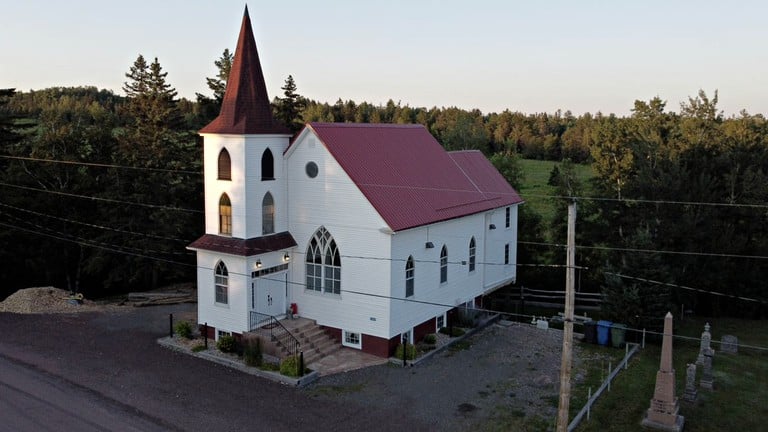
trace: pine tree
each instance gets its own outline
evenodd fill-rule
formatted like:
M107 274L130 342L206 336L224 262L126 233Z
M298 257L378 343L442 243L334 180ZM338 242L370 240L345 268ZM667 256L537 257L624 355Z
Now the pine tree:
M285 81L284 86L280 88L284 91L284 98L277 98L273 104L273 112L276 118L288 127L294 133L298 132L303 126L302 113L306 106L306 102L305 98L298 94L296 85L293 77L290 74Z
M122 200L167 207L154 209L110 207L104 217L113 221L130 231L149 233L156 237L130 237L118 232L104 234L103 243L120 244L127 251L142 256L117 256L104 253L104 259L94 264L103 267L112 266L105 286L156 286L161 283L180 278L192 278L182 266L165 264L160 260L184 261L183 242L192 239L200 229L199 215L168 209L173 208L201 208L201 177L189 173L200 170L200 156L195 139L183 126L176 99L177 92L167 81L168 72L164 72L157 58L149 65L140 54L126 75L128 79L123 88L127 96L125 110L128 117L117 138L119 144L114 160L119 165L141 168L136 170L117 170L113 172L115 186L110 192Z

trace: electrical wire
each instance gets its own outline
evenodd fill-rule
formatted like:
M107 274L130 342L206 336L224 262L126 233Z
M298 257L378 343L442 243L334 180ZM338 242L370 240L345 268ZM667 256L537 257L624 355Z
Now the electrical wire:
M142 236L164 240L168 240L180 242L187 244L191 243L191 241L170 237L156 235L148 233L142 233L131 231L83 222L61 217L51 215L17 207L2 203L0 203L0 207L9 208L18 211L39 216L58 220L69 223L100 229L134 235Z
M200 210L195 210L177 207L171 207L163 205L141 203L128 201L105 198L75 194L64 192L32 187L16 185L0 182L0 186L4 186L8 187L37 192L44 192L64 196L90 200L123 204L158 209L194 213L204 213Z
M41 162L74 165L122 169L147 171L162 172L187 174L196 175L202 175L203 173L199 171L195 171L172 169L145 167L128 166L109 164L97 163L52 159L25 157L6 155L0 155L0 158L15 160L19 160Z
M646 253L670 254L679 255L702 256L712 257L731 258L756 259L768 259L768 256L758 255L726 254L728 253L698 252L673 251L665 250L629 248L624 248L605 246L592 246L576 245L575 249L588 249ZM518 244L523 244L539 246L557 247L564 248L568 246L564 244L539 242L518 241Z

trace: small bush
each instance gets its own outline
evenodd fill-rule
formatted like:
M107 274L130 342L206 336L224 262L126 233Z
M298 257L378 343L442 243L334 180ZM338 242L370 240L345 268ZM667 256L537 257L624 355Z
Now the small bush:
M187 339L191 339L193 332L193 326L189 321L183 320L176 323L174 327L175 333L182 337Z
M413 360L416 356L416 348L415 346L411 344L407 344L406 353L406 359L409 360ZM399 359L403 359L403 346L402 344L397 347L395 354L395 357Z
M436 344L437 339L435 334L428 334L424 336L423 342L426 344L432 345Z
M263 358L260 338L252 338L254 339L249 339L244 343L243 352L244 361L247 366L257 367L261 366L263 362Z
M448 335L452 337L456 337L463 336L465 333L464 329L457 327L453 327L453 332L451 335L451 328L449 327L444 327L439 330L440 333Z
M238 350L238 345L236 340L234 336L230 335L224 335L219 337L216 346L221 352L228 353L236 353Z
M280 363L280 374L291 377L299 377L299 360L297 356L290 356L283 359Z
M193 346L191 349L191 351L196 353L199 352L203 351L206 349L205 345L201 344L200 344Z

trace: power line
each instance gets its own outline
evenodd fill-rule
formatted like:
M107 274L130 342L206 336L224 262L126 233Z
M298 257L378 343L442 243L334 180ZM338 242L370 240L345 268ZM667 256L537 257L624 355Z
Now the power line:
M733 254L706 252L697 252L675 251L649 249L627 248L622 248L606 246L591 246L577 245L576 249L591 249L600 250L619 251L632 252L649 253L668 254L681 255L702 256L728 258L761 259L768 259L768 256L756 255L749 255ZM518 244L523 244L540 246L559 247L563 248L567 245L555 243L538 242L518 241Z
M531 197L537 198L596 201L661 204L706 206L768 209L768 204L748 204L695 201L663 200L658 200L622 198L552 195L526 193L525 198ZM129 166L49 159L4 155L0 155L0 158L77 165L123 169L152 171L202 175L202 172L185 170ZM357 186L391 188L396 189L450 192L477 192L477 190L442 188L384 184L357 183ZM516 195L522 197L519 193L499 192L492 192L496 195ZM346 182L326 180L326 183L346 184ZM291 182L309 182L304 179L290 179Z
M11 184L0 182L0 186L4 186L14 188L31 191L51 193L52 194L89 200L139 206L150 208L176 211L194 213L203 213L203 211L162 205L141 203L128 201L105 198L83 195L74 194L70 193L45 189Z
M60 240L79 244L83 246L87 246L127 255L179 265L193 267L198 267L194 264L189 264L157 257L150 256L119 249L115 249L112 247L95 244L80 240L76 240L69 238L65 238L50 234L32 230L0 222L0 226L4 226L8 228L14 229L25 232L48 237Z
M186 243L191 243L190 241L181 239L151 234L124 230L117 228L110 227L83 222L61 217L51 215L17 207L2 203L0 203L0 206L26 213L53 219L59 220L70 223L106 230L124 233L134 235L142 236L164 240L168 240Z
M636 199L630 198L618 198L598 197L576 196L548 195L538 194L526 194L526 197L563 199L572 200L595 201L621 202L632 203L657 204L700 206L727 207L737 207L749 208L768 209L768 204L748 204L726 203L695 201L663 200Z
M185 170L158 168L129 166L109 164L74 161L26 157L4 155L0 155L0 158L40 162L74 165L99 167L123 169L162 172L187 174L198 175L202 175L202 172Z
M144 252L144 251L153 252L160 254L173 255L188 255L193 253L191 252L165 251L152 250L145 248L139 248L127 246L118 246L92 240L87 240L72 234L65 233L24 220L4 212L0 212L0 214L4 214L9 217L18 221L32 226L40 230L52 233L58 236L64 236L84 242L89 242L96 245L106 245L112 247L119 247L123 249L129 249Z
M764 304L768 303L768 301L764 300L751 298L724 293L713 291L709 291L691 287L675 284L636 277L610 272L604 272L604 274L615 276L621 278L639 281L654 284L667 286L677 288L724 297Z

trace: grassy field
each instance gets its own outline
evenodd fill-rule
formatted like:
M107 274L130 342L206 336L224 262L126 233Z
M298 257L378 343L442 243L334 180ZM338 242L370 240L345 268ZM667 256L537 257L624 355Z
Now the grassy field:
M547 184L552 170L557 163L553 161L548 161L524 159L519 159L525 175L523 184L518 192L531 208L543 217L546 224L550 223L554 215L553 198L546 198L555 194L555 188ZM590 187L590 180L594 175L591 165L585 164L580 164L576 166L577 177L581 180L585 191L585 195L589 195Z
M696 432L736 430L765 430L768 417L768 357L768 351L751 349L741 346L737 355L719 353L719 344L713 343L716 354L713 364L714 378L714 391L699 388L698 401L694 404L683 401L682 396L685 386L685 376L686 364L695 362L699 347L699 341L689 341L676 338L674 342L674 360L676 371L676 393L680 401L680 414L685 417L685 432ZM577 431L645 431L640 425L644 412L648 409L654 391L655 377L659 367L660 349L659 345L647 345L630 363L629 369L619 374L612 385L612 390L604 394L593 407L590 421L583 421ZM676 335L700 338L705 321L712 323L712 340L717 343L723 334L733 334L738 336L741 345L768 346L768 323L764 321L748 321L732 319L687 319L681 323L677 323ZM589 385L595 390L598 386L587 372L587 380L576 386L572 403L572 415L578 412L586 399L581 396ZM607 348L593 347L589 351L609 350ZM697 372L697 385L701 375L701 368Z

